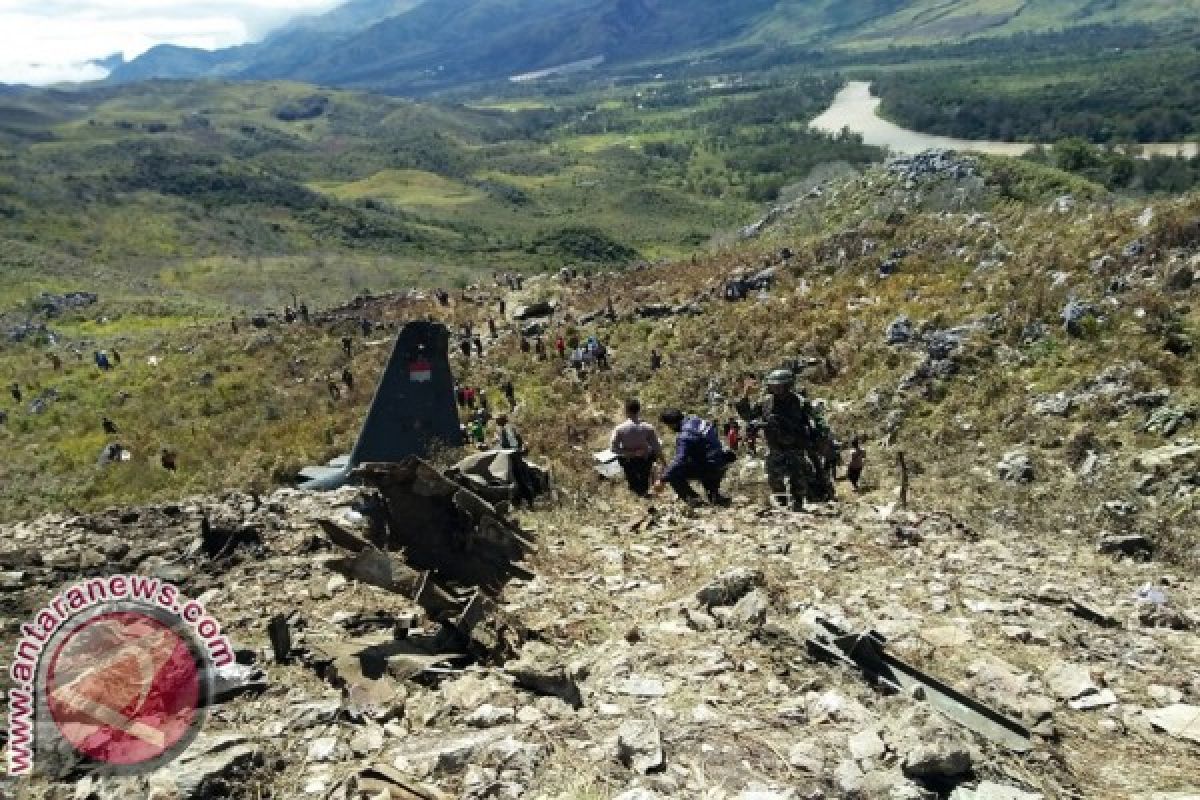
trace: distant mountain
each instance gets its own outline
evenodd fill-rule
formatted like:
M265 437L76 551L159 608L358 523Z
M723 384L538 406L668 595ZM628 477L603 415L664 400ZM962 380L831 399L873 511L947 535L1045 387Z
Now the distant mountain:
M1101 24L1162 23L1200 16L1200 0L1028 0L1024 2L917 0L565 0L352 0L325 14L297 19L260 42L214 52L164 45L114 69L109 79L120 82L157 78L225 77L243 79L287 79L400 93L411 93L514 75L597 57L608 63L663 61L735 47L796 45L820 47L847 45L875 48Z

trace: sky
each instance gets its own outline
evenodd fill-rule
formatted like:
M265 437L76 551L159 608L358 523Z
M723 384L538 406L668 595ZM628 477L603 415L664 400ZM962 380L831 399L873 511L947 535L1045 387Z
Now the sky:
M318 13L337 5L343 0L211 0L202 3L189 0L0 0L0 83L26 83L38 85L66 81L96 80L104 77L105 70L86 62L120 52L129 60L155 45L166 43L210 49L226 47L261 38L263 34L297 13Z

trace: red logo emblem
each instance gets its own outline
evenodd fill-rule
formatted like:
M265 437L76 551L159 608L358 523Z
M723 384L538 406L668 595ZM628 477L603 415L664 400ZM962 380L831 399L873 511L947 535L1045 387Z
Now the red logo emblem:
M190 739L184 738L199 726L202 700L203 666L191 644L168 624L150 614L137 611L113 611L86 620L63 639L51 656L46 675L45 694L51 717L59 732L79 753L98 763L128 767L141 765L185 747Z

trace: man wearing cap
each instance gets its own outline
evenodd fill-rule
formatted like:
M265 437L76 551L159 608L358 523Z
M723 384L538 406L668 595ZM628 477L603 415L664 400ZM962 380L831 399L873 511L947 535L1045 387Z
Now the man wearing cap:
M748 396L754 381L748 381L742 399L736 403L737 412L752 425L763 431L767 445L766 472L774 503L798 511L803 511L806 493L815 480L815 471L809 456L814 438L813 421L807 404L794 390L794 375L790 370L778 369L769 373L766 381L768 395L759 403L752 403Z

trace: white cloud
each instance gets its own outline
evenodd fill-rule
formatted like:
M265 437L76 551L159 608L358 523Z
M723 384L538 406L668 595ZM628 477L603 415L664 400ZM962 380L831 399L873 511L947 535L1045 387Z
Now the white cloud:
M86 62L120 52L129 60L156 45L166 43L210 49L237 45L258 37L293 15L327 10L344 0L216 0L202 3L173 0L0 0L0 82L43 84L72 80L95 80L103 77L105 71Z

